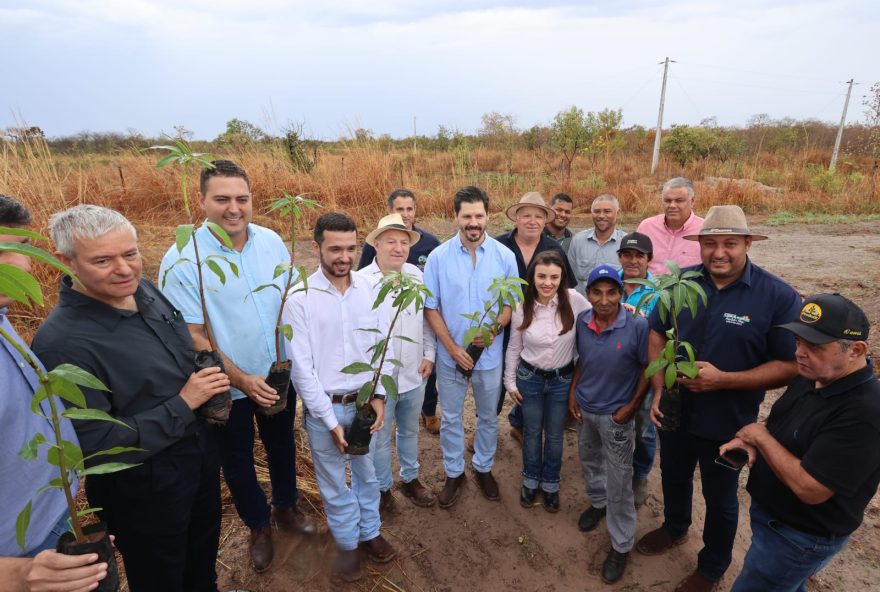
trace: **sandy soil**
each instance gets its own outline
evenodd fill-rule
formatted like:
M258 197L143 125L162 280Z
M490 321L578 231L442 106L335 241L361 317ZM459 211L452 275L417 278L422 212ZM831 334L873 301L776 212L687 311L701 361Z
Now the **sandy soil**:
M518 505L522 451L507 433L506 411L500 420L498 452L494 471L502 488L501 502L486 501L470 478L458 503L451 510L417 508L397 493L397 510L385 519L382 534L398 548L398 559L387 566L368 565L368 578L346 589L412 591L495 590L532 591L604 590L651 591L669 590L696 566L704 508L697 481L693 525L689 542L661 557L645 557L633 552L624 580L612 587L604 585L597 575L611 542L603 526L588 534L579 533L575 522L588 503L576 453L576 434L567 431L563 468L560 513L551 515L539 507L527 511ZM751 256L756 263L777 274L803 292L840 291L864 306L874 326L880 328L880 299L876 297L880 281L880 222L837 225L791 225L776 227L757 226L756 231L771 235L771 240L755 244ZM331 590L327 575L335 551L322 516L316 515L326 533L310 541L276 532L276 558L273 567L263 575L253 573L247 557L247 532L231 507L227 507L218 570L222 590L239 587L261 592L295 590ZM862 525L845 550L812 582L810 590L880 590L880 497L874 497ZM438 492L444 482L438 438L423 431L420 443L423 482ZM639 510L637 537L657 527L663 522L659 466L649 477L650 495L646 506ZM719 589L728 590L740 568L749 543L748 495L741 491L740 523L732 566ZM871 338L875 359L880 348L879 329ZM442 233L451 230L449 223L427 225ZM764 415L780 392L773 392L763 406ZM466 415L472 426L473 408L469 405ZM583 228L588 222L575 220L574 227Z

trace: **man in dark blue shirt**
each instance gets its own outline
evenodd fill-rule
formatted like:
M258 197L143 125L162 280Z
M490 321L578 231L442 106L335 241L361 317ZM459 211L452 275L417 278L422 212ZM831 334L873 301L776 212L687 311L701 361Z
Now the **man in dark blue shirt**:
M638 541L637 549L645 555L656 555L684 542L691 521L694 469L699 462L703 494L707 506L703 536L705 546L698 554L697 569L683 580L675 590L679 592L706 592L714 590L730 563L738 517L737 474L714 463L720 445L730 440L742 426L754 422L766 389L786 385L796 374L793 335L777 326L794 319L800 307L800 298L793 288L749 261L748 251L753 241L768 238L749 231L744 213L738 206L715 206L709 210L699 235L684 237L700 243L702 264L689 268L703 274L696 280L708 295L708 307L701 305L695 319L689 312L677 317L681 339L693 344L700 373L693 379L679 378L682 405L680 429L660 432L660 454L664 504L664 524ZM665 332L671 327L671 319L661 320L659 304L650 317L649 360L658 358L666 342ZM657 373L652 380L654 395L651 420L660 428L660 404L663 393L663 373Z

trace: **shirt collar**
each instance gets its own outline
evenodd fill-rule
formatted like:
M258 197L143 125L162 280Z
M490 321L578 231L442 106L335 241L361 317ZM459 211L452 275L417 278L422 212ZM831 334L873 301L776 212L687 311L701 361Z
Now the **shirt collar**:
M557 292L546 305L541 304L536 298L535 301L535 305L550 308L556 308L558 305L558 294Z
M627 318L630 313L623 305L621 301L616 319L612 325L602 332L618 329L624 327L627 322ZM585 319L587 327L599 335L598 325L595 322L593 309L587 310L587 316Z
M206 239L212 241L216 247L224 251L232 253L237 253L236 249L227 247L210 229L207 225L208 220L205 219L195 233L198 235L206 235ZM244 246L242 250L243 251L249 246L252 241L254 234L251 229L251 223L248 223L247 230L247 238Z
M133 311L115 308L78 291L73 288L70 276L64 276L61 280L61 286L59 294L59 306L75 308L109 330L114 330L122 319L133 316L153 302L155 298L147 294L143 288L144 279L141 279L134 297L138 307L138 311Z
M454 237L451 240L455 241L455 245L457 246L458 250L464 252L469 253L469 251L463 244L461 240L460 231L455 233ZM486 245L491 238L487 233L484 233L484 239L482 243L477 247L477 251L481 250L485 251Z
M695 222L697 215L692 209L692 212L679 229L675 230L671 229L666 222L665 214L663 214L662 223L664 228L671 233L675 234L676 233L683 232L690 229L690 226Z
M866 366L839 379L824 388L818 389L813 389L821 396L827 399L847 392L863 384L875 379L873 369L873 361L869 359Z
M317 271L309 278L309 285L327 291L331 290L336 293L339 293L335 286L332 285L319 264ZM350 288L358 288L362 287L362 282L367 281L361 274L354 272L349 272L349 276L351 284ZM368 266L365 270L370 268ZM374 265L375 261L371 264Z
M587 230L587 238L595 240L597 243L598 241L595 236L596 234L596 230L595 225ZM619 230L615 227L608 239L607 239L605 243L618 240L618 234Z

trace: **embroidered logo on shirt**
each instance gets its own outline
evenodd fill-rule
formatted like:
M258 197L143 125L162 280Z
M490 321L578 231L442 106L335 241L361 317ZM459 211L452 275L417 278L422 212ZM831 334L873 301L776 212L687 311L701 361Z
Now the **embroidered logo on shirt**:
M800 315L800 320L805 323L814 323L821 319L822 314L822 310L820 306L814 303L807 303L802 309Z
M724 313L723 317L726 323L737 326L742 326L750 322L750 318L748 315L744 315L740 316L733 313Z
M617 350L621 350L622 349L622 345L621 342L617 342L616 347Z

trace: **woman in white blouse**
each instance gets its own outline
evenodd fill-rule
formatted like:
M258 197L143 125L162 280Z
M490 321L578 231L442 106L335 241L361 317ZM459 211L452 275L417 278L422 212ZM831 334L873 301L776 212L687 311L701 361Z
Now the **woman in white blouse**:
M551 513L559 510L559 486L564 432L568 411L568 393L572 378L576 353L574 321L581 312L591 307L583 295L568 287L562 259L556 251L545 251L535 255L528 269L524 300L512 314L510 339L505 360L504 385L513 400L522 405L524 421L523 462L523 482L520 499L521 506L534 507L538 488L543 491L543 507Z

